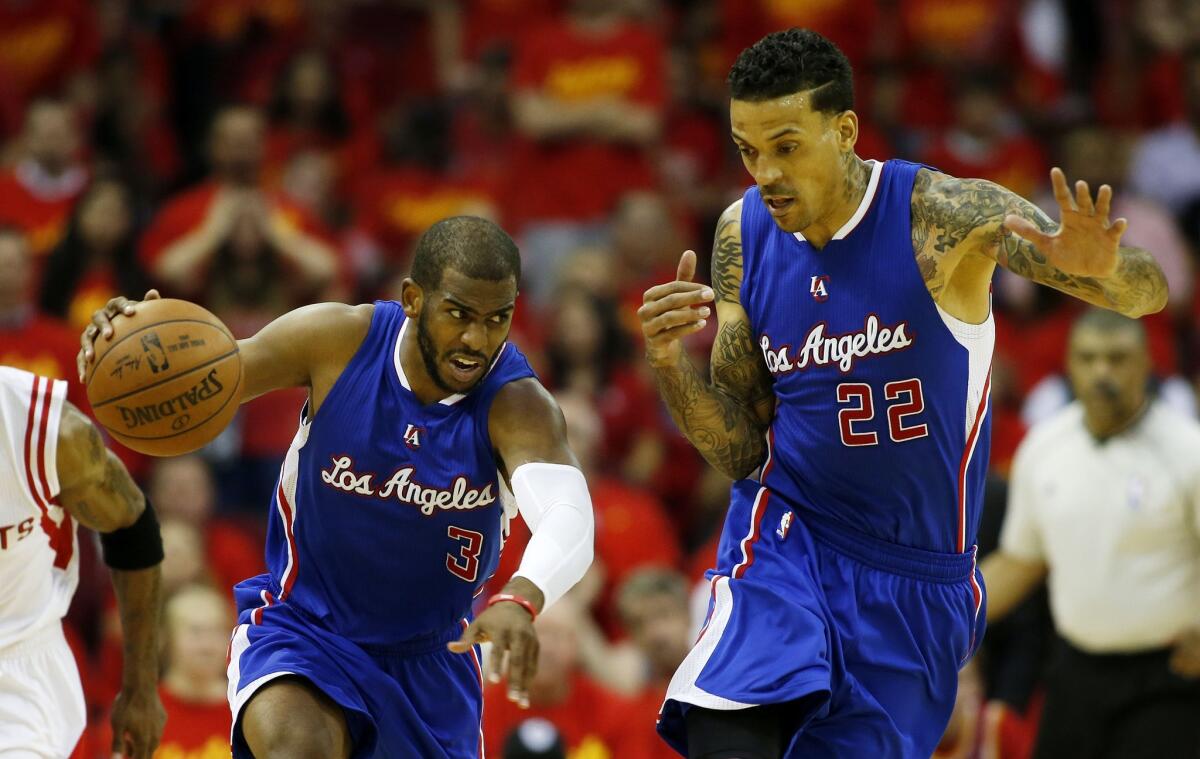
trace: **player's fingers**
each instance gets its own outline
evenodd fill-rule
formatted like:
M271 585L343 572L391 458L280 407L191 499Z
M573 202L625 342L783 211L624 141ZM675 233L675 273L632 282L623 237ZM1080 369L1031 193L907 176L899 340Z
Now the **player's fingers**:
M522 708L528 708L529 704L528 695L528 688L536 666L538 642L532 629L513 635L514 644L511 649L510 668L508 676L508 699L516 703Z
M508 649L508 640L507 635L502 634L494 643L489 659L488 666L489 671L488 676L489 681L493 683L499 683L503 678L506 667L509 654Z
M486 638L475 623L471 623L463 632L459 639L451 642L447 644L448 649L452 652L461 654L469 652L474 645L485 640Z
M1095 206L1095 215L1099 217L1103 223L1107 223L1109 212L1110 214L1111 201L1113 192L1111 186L1107 184L1102 184L1098 191Z
M702 322L707 322L706 314L702 314L699 310L686 308L675 310L659 316L644 325L643 330L648 338L657 340L661 338L662 334L677 327Z
M1108 229L1108 233L1111 238L1119 242L1121 237L1127 229L1128 223L1126 219L1122 217L1113 222Z
M1075 197L1078 208L1080 212L1086 215L1094 215L1095 209L1092 198L1090 194L1090 189L1087 182L1083 180L1078 180L1075 186Z
M1050 237L1039 230L1036 225L1024 218L1016 215L1010 214L1005 217L1003 224L1005 228L1037 246L1041 246L1049 242Z
M94 311L92 317L91 322L99 331L98 336L102 334L105 338L112 334L111 317L106 307L105 309Z
M703 316L709 316L709 307L703 307L696 309L691 308L711 301L713 290L706 288L695 290L672 294L653 302L643 304L638 310L638 315L641 320L646 321L651 320L663 314L677 310L685 310L704 311Z
M696 253L691 250L686 250L682 255L677 268L677 280L690 282L695 274L697 258Z
M161 298L161 296L157 289L149 289L142 300L148 301Z
M1058 204L1063 211L1075 210L1073 204L1065 175L1060 168L1054 167L1051 171L1051 178L1053 195Z
M677 280L651 287L644 292L643 300L644 304L652 303L675 293L699 291L707 291L711 293L711 289L700 283L686 282ZM707 297L711 299L711 294Z
M80 374L81 382L84 377L86 370L86 364L91 361L94 356L94 342L99 332L99 328L95 324L91 324L82 332L80 337L81 349L77 358L77 362Z
M700 331L704 329L707 325L707 320L702 320L680 326L661 332L653 338L657 341L668 342L672 340L677 340Z

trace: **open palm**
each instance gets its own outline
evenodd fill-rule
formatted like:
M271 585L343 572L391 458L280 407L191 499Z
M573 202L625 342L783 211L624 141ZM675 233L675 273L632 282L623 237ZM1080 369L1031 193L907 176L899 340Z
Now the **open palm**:
M1076 181L1074 198L1071 193L1064 172L1056 167L1050 171L1054 196L1060 208L1061 220L1057 231L1051 234L1044 233L1030 220L1014 215L1008 215L1004 221L1004 226L1032 244L1044 255L1048 263L1066 274L1104 279L1113 274L1117 266L1120 239L1127 227L1127 221L1123 218L1110 222L1109 217L1113 189L1107 184L1100 186L1094 204L1086 181Z

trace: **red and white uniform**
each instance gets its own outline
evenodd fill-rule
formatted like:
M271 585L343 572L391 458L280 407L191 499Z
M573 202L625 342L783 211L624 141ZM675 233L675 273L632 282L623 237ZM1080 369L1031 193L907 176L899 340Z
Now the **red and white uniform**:
M0 366L0 756L15 759L69 756L85 725L84 701L77 669L62 632L62 623L78 581L77 537L73 519L55 502L60 489L56 463L58 429L67 389L65 381L48 379L14 368Z

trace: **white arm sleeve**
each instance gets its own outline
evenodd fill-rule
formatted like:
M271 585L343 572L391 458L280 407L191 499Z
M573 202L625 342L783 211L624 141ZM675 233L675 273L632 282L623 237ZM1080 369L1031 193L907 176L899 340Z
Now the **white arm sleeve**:
M582 578L593 559L594 522L590 495L582 472L574 466L546 463L528 463L518 467L511 476L512 489L520 512L532 533L515 576L523 577L538 587L544 594L544 607L549 607Z

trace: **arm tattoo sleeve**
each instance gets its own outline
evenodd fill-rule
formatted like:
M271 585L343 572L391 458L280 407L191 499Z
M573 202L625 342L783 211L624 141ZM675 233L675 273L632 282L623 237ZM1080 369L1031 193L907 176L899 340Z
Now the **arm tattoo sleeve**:
M1058 226L1038 207L1007 189L986 180L954 178L921 171L914 184L912 207L912 233L919 266L935 297L946 284L956 249L981 253L1012 272L1095 305L1134 315L1152 310L1149 304L1162 303L1166 296L1166 284L1160 269L1150 254L1140 248L1120 246L1117 272L1105 279L1069 274L1055 267L1037 247L1009 231L1002 223L1007 214L1022 216L1046 234L1054 233Z
M737 314L740 318L722 319L713 349L711 361L711 382L707 381L684 353L678 366L656 371L657 385L676 423L687 438L713 466L731 478L747 477L762 461L766 451L764 434L774 409L774 397L771 380L739 301L742 270L739 214L730 209L720 220L714 245L712 267L712 283L719 311Z

